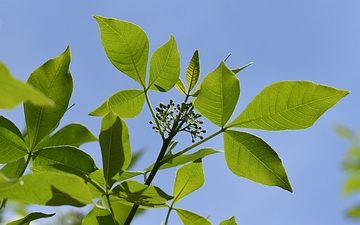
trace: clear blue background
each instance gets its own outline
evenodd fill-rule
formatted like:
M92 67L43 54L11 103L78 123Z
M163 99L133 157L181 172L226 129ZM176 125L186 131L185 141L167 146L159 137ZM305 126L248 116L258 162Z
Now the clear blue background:
M147 32L150 43L150 54L159 46L168 40L170 34L174 34L181 56L181 74L183 78L186 67L195 49L199 49L202 77L217 67L219 63L232 53L226 64L233 69L252 61L253 65L237 75L241 81L241 97L234 117L267 85L280 80L306 80L350 90L351 94L330 110L311 128L303 131L270 132L250 131L262 137L278 152L288 173L295 193L290 193L276 187L267 187L233 175L227 168L222 154L213 155L204 159L206 182L204 187L179 202L178 206L194 211L209 218L215 224L234 215L239 224L291 224L295 225L314 224L355 224L344 216L345 208L357 200L344 198L341 191L345 175L341 167L348 144L337 136L333 130L334 123L341 123L355 130L359 127L360 71L360 0L318 0L270 1L266 0L244 1L160 1L8 1L0 0L0 58L10 69L14 76L26 80L33 70L49 59L61 54L69 44L72 52L71 72L76 86L70 103L77 103L65 116L60 127L71 122L79 122L87 126L98 136L100 126L100 118L86 116L89 112L118 90L131 87L138 87L136 83L115 69L105 55L100 41L98 25L91 15L98 15L130 21L139 25ZM130 127L132 150L145 149L146 153L135 169L141 170L156 159L160 139L146 122L151 119L146 108L138 118L127 121ZM165 217L166 210L153 210L136 220L133 224L160 224ZM153 182L171 194L175 170L161 172ZM22 106L15 110L0 112L24 129ZM95 157L97 164L101 167L100 150L96 142L80 147ZM151 95L154 105L161 101L168 102L168 98L180 99L175 90L166 95ZM218 138L204 146L222 149L222 138ZM58 211L60 208L37 207L33 209L49 212ZM190 144L190 136L181 136L183 145ZM174 212L170 224L181 224ZM210 132L216 128L209 122L205 126ZM43 224L47 220L43 220L36 224Z

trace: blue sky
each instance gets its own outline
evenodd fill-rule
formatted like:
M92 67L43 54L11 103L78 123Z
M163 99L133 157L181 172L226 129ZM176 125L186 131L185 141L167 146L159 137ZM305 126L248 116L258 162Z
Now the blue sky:
M194 211L209 218L214 224L235 215L239 224L296 224L354 224L345 218L343 210L355 200L342 197L341 190L345 175L340 166L348 145L332 131L334 124L341 123L355 130L360 126L359 90L360 78L360 0L334 1L324 0L264 1L229 1L215 2L195 1L191 2L149 1L68 1L0 1L0 58L10 69L14 76L26 80L32 71L49 59L61 54L69 44L72 52L71 70L75 84L71 103L77 103L65 116L60 126L73 122L81 122L98 135L100 127L100 118L90 117L86 115L112 94L123 88L136 87L136 83L116 70L107 58L100 42L98 25L92 15L98 15L125 20L138 24L146 31L150 42L150 54L173 34L177 42L181 57L181 77L194 51L199 48L201 64L201 77L215 69L228 54L233 53L227 61L228 67L235 68L252 61L253 65L237 75L241 81L241 97L234 117L267 85L280 80L307 80L352 91L341 102L331 109L311 128L301 131L271 132L249 131L263 138L277 151L284 164L295 193L289 193L279 188L264 186L236 176L227 169L223 155L213 155L204 159L206 182L204 187L180 201L178 206ZM133 150L144 148L147 152L135 169L142 169L155 160L160 139L146 122L151 119L146 108L137 119L126 120L130 128ZM153 183L171 194L175 169L160 173ZM148 211L142 218L135 220L133 224L158 224L165 219L165 210ZM6 117L14 121L20 128L24 127L22 106L14 110L0 112ZM101 167L99 144L93 143L80 147L95 157L97 164ZM167 102L169 98L180 98L176 91L172 91L167 95L152 95L152 102L156 104L161 101ZM223 149L221 137L203 146ZM171 218L171 224L181 224L174 213ZM190 142L190 138L186 136L182 143ZM58 209L44 208L48 213ZM214 129L209 121L207 130Z

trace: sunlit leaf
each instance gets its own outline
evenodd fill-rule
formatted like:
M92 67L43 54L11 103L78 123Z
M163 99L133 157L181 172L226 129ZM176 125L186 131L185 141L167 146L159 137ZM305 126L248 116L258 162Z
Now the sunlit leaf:
M182 154L177 157L170 160L162 165L159 169L165 169L174 167L188 163L196 160L200 158L204 158L205 156L213 154L223 152L221 151L210 148L204 148L190 154ZM148 172L150 172L152 169L154 165L155 164L151 164L146 170ZM166 155L163 160L163 161L167 161L167 158L172 157L172 155Z
M51 217L55 215L55 213L49 214L47 214L39 212L32 212L24 217L15 221L9 223L6 225L29 225L31 221L32 221L43 218L47 218Z
M202 164L201 159L198 160L193 162L189 164L187 164L179 168L176 173L175 181L173 189L173 194L174 198L172 204L174 204L182 198L198 189L203 185L205 181L203 167L202 169Z
M0 61L0 97L1 95L0 102L0 109L8 109L16 107L20 102L24 101L28 101L36 105L40 105L44 106L45 105L50 106L54 105L53 101L29 84L27 84L13 77L7 67Z
M181 93L185 95L187 94L185 86L183 82L179 76L177 82L175 86L177 90Z
M1 167L0 173L1 173L6 177L10 179L17 178L22 175L23 169L24 171L25 162L25 158L23 157L13 162L9 163L7 163L2 169Z
M90 155L83 151L75 147L71 146L52 146L54 147L49 147L41 149L33 154L33 166L42 166L47 165L60 164L71 168L79 171L83 173L88 174L96 170L96 167L93 159Z
M307 81L280 81L269 86L264 89L254 98L240 115L232 122L227 127L237 127L270 130L304 129L313 125L318 118L330 108L334 106L337 102L349 93L349 91L341 90L331 87L317 84Z
M180 55L177 46L176 42L172 34L168 42L156 49L152 56L150 61L149 82L149 89L158 91L165 92L169 91L176 83L178 79L180 71Z
M22 177L16 182L8 182L0 175L0 197L6 198L13 200L34 204L54 206L65 205L70 205L80 207L91 203L92 197L89 189L82 179L73 175L49 172L38 172L40 173L29 174Z
M106 54L114 66L122 72L138 82L141 86L145 88L146 69L148 57L149 47L148 39L146 33L138 26L132 23L111 18L107 18L95 15L94 17L97 21L100 29L101 40Z
M358 219L360 218L360 206L358 205L356 206L354 206L347 210L347 216L351 218Z
M265 185L274 186L278 186L288 191L292 192L292 188L290 184L284 167L278 155L268 144L258 137L248 133L230 130L226 130L224 134L224 150L226 162L229 168L234 174Z
M113 188L113 195L119 198L118 200L123 200L123 204L136 204L145 207L151 207L149 208L158 207L163 207L169 199L170 200L173 197L168 195L158 187L145 185L133 180L128 180L120 184ZM112 198L113 201L117 199Z
M0 127L6 128L8 130L16 135L20 138L23 139L23 136L20 131L16 126L16 125L11 122L11 121L4 117L0 115Z
M89 115L94 116L105 116L108 112L108 104L114 112L123 118L132 118L137 116L141 111L143 107L145 99L144 91L140 90L132 89L128 89L126 90L122 90L116 93L98 107L89 113Z
M212 122L218 126L223 127L229 119L234 110L238 100L240 93L240 86L239 81L231 70L227 68L224 62L221 62L217 69L210 73L206 75L201 84L201 90L194 102L195 108L204 116Z
M350 177L345 181L343 190L345 195L348 195L353 193L356 192L360 191L360 180L359 176L353 176L351 177Z
M27 154L28 150L24 140L6 128L0 126L0 164L8 163L13 162L23 157Z
M188 90L187 92L189 95L195 86L199 78L200 74L200 67L199 54L198 50L196 50L193 55L187 68L186 73L186 79L188 87Z
M235 219L235 216L232 217L227 220L223 220L219 225L237 225L237 223Z
M54 107L46 106L37 106L30 103L24 103L24 109L27 128L27 134L29 141L29 146L30 150L34 149L37 144L46 136L52 132L58 125L61 118L62 118L68 107L69 100L71 96L73 88L73 81L69 70L69 66L71 58L70 53L70 48L68 47L62 54L48 61L34 71L30 76L27 82L45 94L45 96L53 100L56 105Z
M116 182L116 177L118 177L123 171L127 169L131 162L131 153L129 137L128 129L126 124L120 117L115 114L110 110L108 114L102 119L102 122L100 134L100 143L102 154L102 160L103 164L104 176L109 186Z
M207 219L193 212L183 209L178 208L174 208L174 209L183 223L185 225L211 225L211 222Z
M41 142L37 147L38 149L49 146L68 145L78 147L83 144L89 142L97 141L98 139L97 138L88 128L81 124L76 123L72 123L65 126L59 130L54 134L47 139Z
M251 62L239 68L234 69L230 70L235 74L236 74L249 66L254 62Z

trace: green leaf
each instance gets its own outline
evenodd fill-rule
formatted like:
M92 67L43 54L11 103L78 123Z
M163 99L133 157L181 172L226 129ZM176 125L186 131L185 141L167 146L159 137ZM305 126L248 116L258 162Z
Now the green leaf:
M235 74L236 74L249 66L254 62L251 62L239 68L234 69L230 70Z
M178 208L174 208L174 209L183 223L185 225L211 225L211 222L207 219L193 212L183 209Z
M55 213L49 214L47 214L39 212L32 212L24 217L15 221L9 223L6 225L29 225L31 221L32 221L43 218L47 218L51 217L55 215Z
M354 193L360 191L360 179L357 173L357 176L353 176L349 178L344 182L344 186L343 191L345 195L349 195Z
M150 61L149 82L149 89L158 91L165 92L169 91L177 82L179 76L180 70L180 55L177 46L176 42L172 34L168 42L158 48L153 54Z
M0 97L1 95L0 102L0 109L10 109L16 107L20 102L24 101L28 101L35 105L50 106L54 105L53 101L45 96L40 91L35 89L34 87L29 84L26 84L20 80L13 77L7 67L0 61Z
M15 134L20 138L23 139L23 136L20 131L11 121L4 117L0 115L0 127L6 128L8 130Z
M354 206L347 210L347 216L351 218L358 219L360 218L360 206L358 205L356 206Z
M227 68L224 62L221 62L217 69L207 75L203 80L201 84L201 90L194 102L195 108L204 116L212 122L218 126L223 127L229 119L237 103L240 93L240 86L239 81L231 70Z
M79 171L85 174L88 174L96 170L96 166L93 159L90 155L79 149L75 147L71 146L56 146L52 147L49 147L39 150L33 154L33 166L43 166L47 165L60 164L71 168Z
M173 194L174 198L172 204L174 204L182 198L198 189L203 185L205 181L203 167L202 169L202 164L201 159L200 159L188 164L183 166L177 170L173 190Z
M117 225L119 224L115 221L114 221L110 211L106 208L102 206L101 205L101 201L99 201L91 210L85 217L82 222L83 225Z
M145 185L133 180L129 180L123 182L115 187L112 191L113 191L113 196L119 197L115 199L113 197L112 200L118 200L123 201L123 203L128 205L131 204L136 204L145 207L151 207L149 208L158 207L162 207L166 204L167 200L174 198L168 195L158 187Z
M0 164L8 163L13 162L23 157L27 154L28 150L24 140L10 130L5 127L4 128L1 124L0 129L0 156L1 154L0 160Z
M190 154L182 154L163 164L158 170L170 168L185 164L196 160L200 158L204 158L205 156L213 154L222 152L222 151L211 149L213 148L204 148ZM150 172L152 169L154 165L155 164L151 164L146 170L146 172ZM172 155L166 155L163 160L163 161L167 161L168 158L174 156Z
M249 128L275 131L291 129L304 129L312 126L321 115L330 108L334 106L338 101L349 93L349 91L341 90L331 87L317 84L307 81L280 81L269 86L264 89L256 96L239 116L232 122L227 127L234 127Z
M54 101L55 105L54 107L44 106L39 107L30 103L24 103L24 109L27 128L27 133L29 141L29 149L33 150L38 143L45 137L51 133L58 125L65 112L66 112L73 88L73 81L69 70L69 66L71 58L70 53L70 49L68 46L64 53L48 61L34 71L30 76L27 82L44 93L46 96Z
M234 174L265 185L274 186L278 186L288 191L292 192L292 188L282 163L278 155L268 144L258 137L248 133L229 130L224 131L224 149L226 162L229 168Z
M179 76L177 82L175 85L176 89L181 93L185 95L187 94L185 86L183 82Z
M187 68L186 73L186 79L188 87L187 95L188 94L190 94L193 89L198 81L200 74L200 66L199 55L198 50L196 50L193 55Z
M145 88L146 70L149 48L149 42L146 33L138 26L132 23L111 18L107 18L95 15L94 17L97 21L99 26L102 43L106 54L114 66L122 72L136 81L143 87Z
M0 197L7 198L13 200L42 205L56 206L63 205L70 205L80 207L92 203L91 193L88 187L81 178L68 174L45 172L41 172L33 174L29 174L22 177L14 183L8 182L0 175Z
M83 144L89 142L97 141L98 140L96 136L86 127L83 125L76 123L71 123L73 124L69 124L62 128L54 134L47 139L42 141L37 147L38 149L50 146L67 145L78 147Z
M2 169L1 167L0 173L1 173L6 177L10 179L17 178L21 176L24 169L25 163L25 158L23 157L13 162L9 163L7 163Z
M237 223L235 219L235 216L232 217L227 220L223 220L219 225L237 225Z
M102 122L99 140L102 153L102 160L103 164L104 176L109 186L116 182L116 177L118 177L123 171L127 169L131 162L131 151L129 137L128 129L126 124L120 117L115 114L110 110L108 114L102 119Z
M108 112L108 104L114 112L123 118L132 118L137 116L141 111L143 107L145 99L144 91L140 90L132 89L122 90L116 93L94 110L89 113L89 115L94 116L105 116Z

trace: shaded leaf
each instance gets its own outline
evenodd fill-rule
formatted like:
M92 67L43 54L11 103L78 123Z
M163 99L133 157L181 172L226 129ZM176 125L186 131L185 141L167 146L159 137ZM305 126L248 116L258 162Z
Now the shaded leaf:
M88 174L96 170L97 168L93 159L90 155L83 151L75 147L71 146L55 146L51 147L44 148L39 150L33 154L33 166L41 166L57 164L63 165L79 171L85 174Z
M360 218L360 206L358 205L356 206L354 206L347 210L347 216L351 218L358 219Z
M66 112L73 88L73 81L69 70L69 66L71 58L70 53L70 48L68 47L62 54L48 61L34 71L30 76L27 82L45 94L45 96L53 100L55 104L55 107L45 106L37 106L30 103L24 103L24 109L27 128L27 134L29 142L29 149L33 150L38 143L45 137L51 133L58 125L65 112Z
M108 104L114 112L123 118L132 118L137 116L141 111L143 107L145 99L144 91L140 90L132 89L128 89L126 90L122 90L116 93L98 107L89 113L89 115L94 116L105 116L108 112Z
M6 225L29 225L31 221L32 221L43 218L47 218L51 217L55 215L55 213L49 214L47 214L39 212L33 212L27 215L23 218L17 220L9 223Z
M205 156L213 154L222 152L222 151L211 149L213 148L204 148L190 154L182 154L178 156L163 164L158 170L170 168L185 164L196 160L200 158L204 158ZM151 164L146 170L146 172L150 172L152 169L154 165L155 164ZM166 155L163 160L163 161L167 161L167 158L172 157L172 155Z
M327 110L335 105L338 101L349 93L349 91L341 90L331 87L317 84L307 81L280 81L269 86L264 89L254 98L240 115L232 122L227 127L237 127L270 130L304 129L312 126L319 117Z
M278 155L268 144L258 137L248 133L229 130L224 131L224 149L226 162L229 168L234 174L265 185L274 186L278 186L288 191L292 192L292 188L289 182L286 172Z
M115 187L112 191L114 196L118 197L121 202L122 199L124 204L131 204L129 205L135 204L146 207L162 207L166 204L167 200L173 199L171 198L173 197L168 195L158 187L145 185L133 180L130 180L123 182ZM116 199L112 198L113 202Z
M24 101L28 101L36 105L45 105L50 106L54 105L53 101L29 84L27 84L13 77L7 67L0 61L0 97L1 95L0 102L0 109L10 109L16 107L20 102Z
M23 139L23 136L20 131L16 126L16 125L11 122L11 121L4 117L0 115L0 127L1 127L5 128L18 136L19 138Z
M129 137L128 129L126 124L120 117L115 114L110 110L108 114L102 119L102 122L100 134L100 143L102 154L102 160L103 164L104 176L109 186L116 182L116 177L118 177L123 171L127 169L131 162L131 153Z
M211 225L211 222L207 219L193 212L183 209L178 208L174 208L174 209L183 223L185 225Z
M237 223L235 219L235 216L232 217L227 220L223 220L219 225L237 225Z
M165 92L169 91L177 82L179 76L180 70L180 55L177 46L176 42L172 34L168 42L156 49L152 56L150 61L149 82L149 89L158 91Z
M116 219L117 220L119 224L125 224L125 222L129 213L131 210L132 206L128 205L122 204L118 201L114 201L110 203L113 205L112 206ZM145 209L139 208L138 208L137 212L136 210L135 218L140 215L141 215L141 213L145 212Z
M223 61L218 67L218 68L206 75L201 84L201 90L194 102L195 108L204 116L209 120L218 126L223 127L229 119L237 103L240 93L240 86L239 81L231 70L227 68L227 67Z
M198 81L200 74L200 67L199 54L198 50L196 50L193 55L191 60L190 61L186 71L186 79L188 87L188 89L187 93L190 94L193 89Z
M76 123L72 123L65 126L48 138L40 143L37 147L38 149L50 146L67 145L78 147L83 144L89 142L97 141L98 139L97 138L88 128L81 124Z
M173 190L173 194L174 198L172 204L174 204L182 198L198 189L203 185L205 181L203 167L202 169L202 164L201 159L200 159L188 164L183 166L177 170Z
M29 174L20 178L15 182L8 182L0 175L0 197L7 198L13 200L35 204L53 206L66 205L70 205L78 207L81 207L92 202L92 197L89 189L82 179L72 175L59 173L47 172L38 172L40 173Z
M82 222L83 225L117 225L119 224L115 221L114 220L110 212L107 208L101 206L101 201L99 201L90 211L85 217Z
M111 18L107 18L95 15L94 17L98 23L100 30L100 34L102 43L106 54L114 66L122 72L138 82L141 86L145 88L146 69L148 57L149 47L148 39L146 33L138 26L132 23Z
M28 150L24 140L10 130L9 130L5 127L0 126L0 164L8 163L13 162L23 157L27 154Z
M1 173L6 177L10 179L17 178L21 176L25 166L25 158L23 157L13 162L9 163L7 163L2 169L1 167L0 173Z

